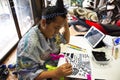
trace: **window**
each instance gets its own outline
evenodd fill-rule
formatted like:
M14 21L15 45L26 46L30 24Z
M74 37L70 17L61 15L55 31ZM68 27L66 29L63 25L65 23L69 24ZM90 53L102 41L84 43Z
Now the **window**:
M8 53L18 42L25 33L34 25L35 21L35 19L40 17L41 11L42 8L40 7L44 4L41 4L45 1L43 0L0 0L0 63Z
M0 59L1 61L2 57L6 55L6 54L17 42L19 40L18 37L15 25L12 14L10 9L9 4L7 0L0 0Z
M17 15L18 21L20 28L20 29L22 36L29 30L34 23L32 11L31 4L30 0L14 0L15 8Z

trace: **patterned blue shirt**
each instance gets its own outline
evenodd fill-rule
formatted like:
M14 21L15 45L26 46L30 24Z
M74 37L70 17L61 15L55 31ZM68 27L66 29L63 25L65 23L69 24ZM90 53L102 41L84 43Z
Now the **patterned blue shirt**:
M63 35L59 34L55 35L53 38L46 40L44 36L41 32L39 28L38 29L38 25L37 25L33 27L23 36L23 37L20 41L17 48L17 63L18 79L21 80L34 80L34 78L38 76L44 69L45 71L45 65L44 67L45 62L49 60L51 61L50 59L50 55L48 54L53 53L58 54L60 50L60 44L62 43L66 43L65 39L64 39Z

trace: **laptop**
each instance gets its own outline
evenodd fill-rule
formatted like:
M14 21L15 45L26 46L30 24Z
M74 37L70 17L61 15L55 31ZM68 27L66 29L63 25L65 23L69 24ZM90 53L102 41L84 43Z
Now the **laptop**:
M102 41L105 36L105 34L100 31L100 30L93 26L92 26L84 36L85 40L89 43L92 48L96 48L104 46L104 43Z

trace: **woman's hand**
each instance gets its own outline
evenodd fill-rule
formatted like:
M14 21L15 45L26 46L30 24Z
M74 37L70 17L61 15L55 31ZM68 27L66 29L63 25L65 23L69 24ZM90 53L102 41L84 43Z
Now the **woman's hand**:
M58 67L55 71L55 77L57 78L64 77L71 74L72 72L72 67L70 63L66 63Z

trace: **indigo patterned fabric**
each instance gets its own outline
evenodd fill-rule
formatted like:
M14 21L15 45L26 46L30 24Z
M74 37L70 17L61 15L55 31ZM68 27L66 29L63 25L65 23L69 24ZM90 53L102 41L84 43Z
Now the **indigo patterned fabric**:
M50 60L51 62L50 58L50 55L48 54L53 53L58 54L60 50L60 44L62 43L66 43L66 42L62 35L60 34L55 35L53 38L49 39L46 40L42 33L41 32L38 28L38 25L37 25L33 27L23 36L23 37L20 41L17 48L17 68L18 76L18 80L34 80L34 78L40 74L43 70L46 70L44 66L44 64L45 62Z

